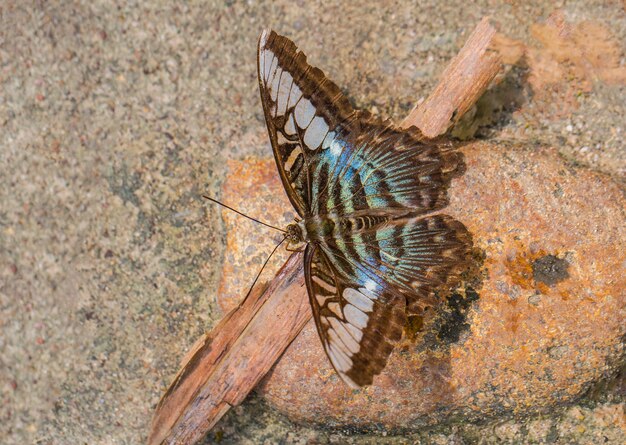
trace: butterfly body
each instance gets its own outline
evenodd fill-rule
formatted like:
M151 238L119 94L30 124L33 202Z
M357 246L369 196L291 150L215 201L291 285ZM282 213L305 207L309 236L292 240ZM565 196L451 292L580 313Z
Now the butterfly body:
M312 242L323 243L328 239L333 237L357 232L371 227L374 222L380 222L385 221L389 218L384 217L380 218L365 216L346 216L335 214L328 214L326 215L315 215L308 217L297 223L299 232L302 234L299 241L310 243Z
M448 143L425 142L417 129L401 129L388 122L373 118L367 112L354 109L336 85L319 70L306 62L306 57L290 40L271 31L264 31L259 40L258 67L262 104L278 171L288 196L300 218L286 228L289 245L305 245L304 263L305 279L316 325L325 351L338 374L349 386L358 387L371 384L374 376L381 372L394 345L401 337L407 315L418 314L437 303L437 290L456 283L471 244L471 238L463 224L439 212L448 203L447 190L451 180L463 171L462 156Z

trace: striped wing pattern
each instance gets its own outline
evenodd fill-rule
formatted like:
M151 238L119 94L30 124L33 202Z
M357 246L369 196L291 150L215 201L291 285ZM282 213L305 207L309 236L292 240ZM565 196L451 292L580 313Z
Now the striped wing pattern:
M406 312L411 315L422 315L425 309L433 306L437 303L434 291L449 288L458 278L464 267L463 259L467 256L471 242L470 235L461 223L446 215L437 214L424 217L407 217L396 219L391 218L353 217L346 220L351 222L350 230L339 230L321 244L326 250L349 259L353 264L364 266L406 299Z
M318 69L309 65L304 54L290 40L271 31L264 31L259 40L258 57L259 84L266 122L279 173L290 200L306 226L305 277L316 326L326 353L339 376L353 388L371 384L374 376L382 371L395 344L400 338L407 314L417 314L436 303L435 290L456 284L471 245L471 238L463 224L446 215L431 213L442 209L448 202L447 190L452 178L462 172L463 162L459 153L445 143L424 143L418 129L399 129L388 122L373 118L366 112L354 109L336 85Z
M312 210L320 214L336 213L343 215L369 209L387 209L390 213L403 214L409 208L413 214L428 213L442 208L448 203L447 190L451 178L459 173L460 154L447 145L426 145L419 140L421 136L415 129L401 130L389 123L370 119L353 122L328 144L329 149L315 153L311 176L321 180L312 182Z
M401 338L402 330L406 320L404 297L369 270L356 264L350 264L339 256L328 254L322 247L310 244L305 252L306 285L312 300L313 313L324 348L334 368L345 382L355 388L372 383L372 377L382 371L393 348L393 344Z

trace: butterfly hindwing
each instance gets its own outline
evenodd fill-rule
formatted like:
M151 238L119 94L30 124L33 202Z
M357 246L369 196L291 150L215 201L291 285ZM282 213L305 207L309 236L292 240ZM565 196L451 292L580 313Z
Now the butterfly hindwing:
M351 263L362 265L406 297L408 313L420 315L425 307L436 304L436 292L456 286L460 280L460 275L466 262L471 244L471 237L464 225L449 216L443 214L395 219L388 216L372 216L371 212L362 216L352 216L344 219L351 230L339 230L325 240L330 251L338 252Z
M307 288L317 329L325 351L335 369L343 380L354 388L371 384L374 376L380 373L385 366L394 344L401 338L402 330L406 320L405 311L406 302L403 296L396 292L381 279L360 266L350 264L343 259L323 250L320 246L308 245L305 254L305 275Z

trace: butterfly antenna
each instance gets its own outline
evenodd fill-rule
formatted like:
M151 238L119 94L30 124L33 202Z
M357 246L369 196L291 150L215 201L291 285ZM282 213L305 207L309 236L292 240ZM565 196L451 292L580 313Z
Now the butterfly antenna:
M282 244L287 238L287 236L285 236L274 248L270 254L265 261L263 265L258 273L255 278L246 295L242 301L241 300L240 307L243 303L251 293L254 287L261 275L264 269L273 255Z
M210 201L220 205L244 217L263 225L286 234L287 232L284 230L249 216L223 203L206 195L203 195L204 198Z

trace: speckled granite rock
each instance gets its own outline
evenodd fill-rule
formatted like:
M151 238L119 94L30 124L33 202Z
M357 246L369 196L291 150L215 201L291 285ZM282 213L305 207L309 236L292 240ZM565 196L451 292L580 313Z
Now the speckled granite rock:
M309 323L262 384L258 391L270 404L296 421L359 427L409 428L436 423L458 414L475 420L499 414L538 412L569 401L581 395L591 384L616 369L623 354L626 307L623 240L626 203L621 189L607 177L566 164L553 149L472 143L464 148L468 172L453 183L448 213L465 223L474 236L476 246L484 256L482 286L443 302L441 313L394 350L387 367L372 386L355 392L340 382L323 353L313 322ZM223 200L279 226L287 223L293 214L284 194L272 159L230 163L230 174L223 188ZM262 257L273 241L259 229L250 230L242 219L226 215L228 246L220 295L223 307L229 307L242 296L259 267ZM265 243L260 249L255 242Z

